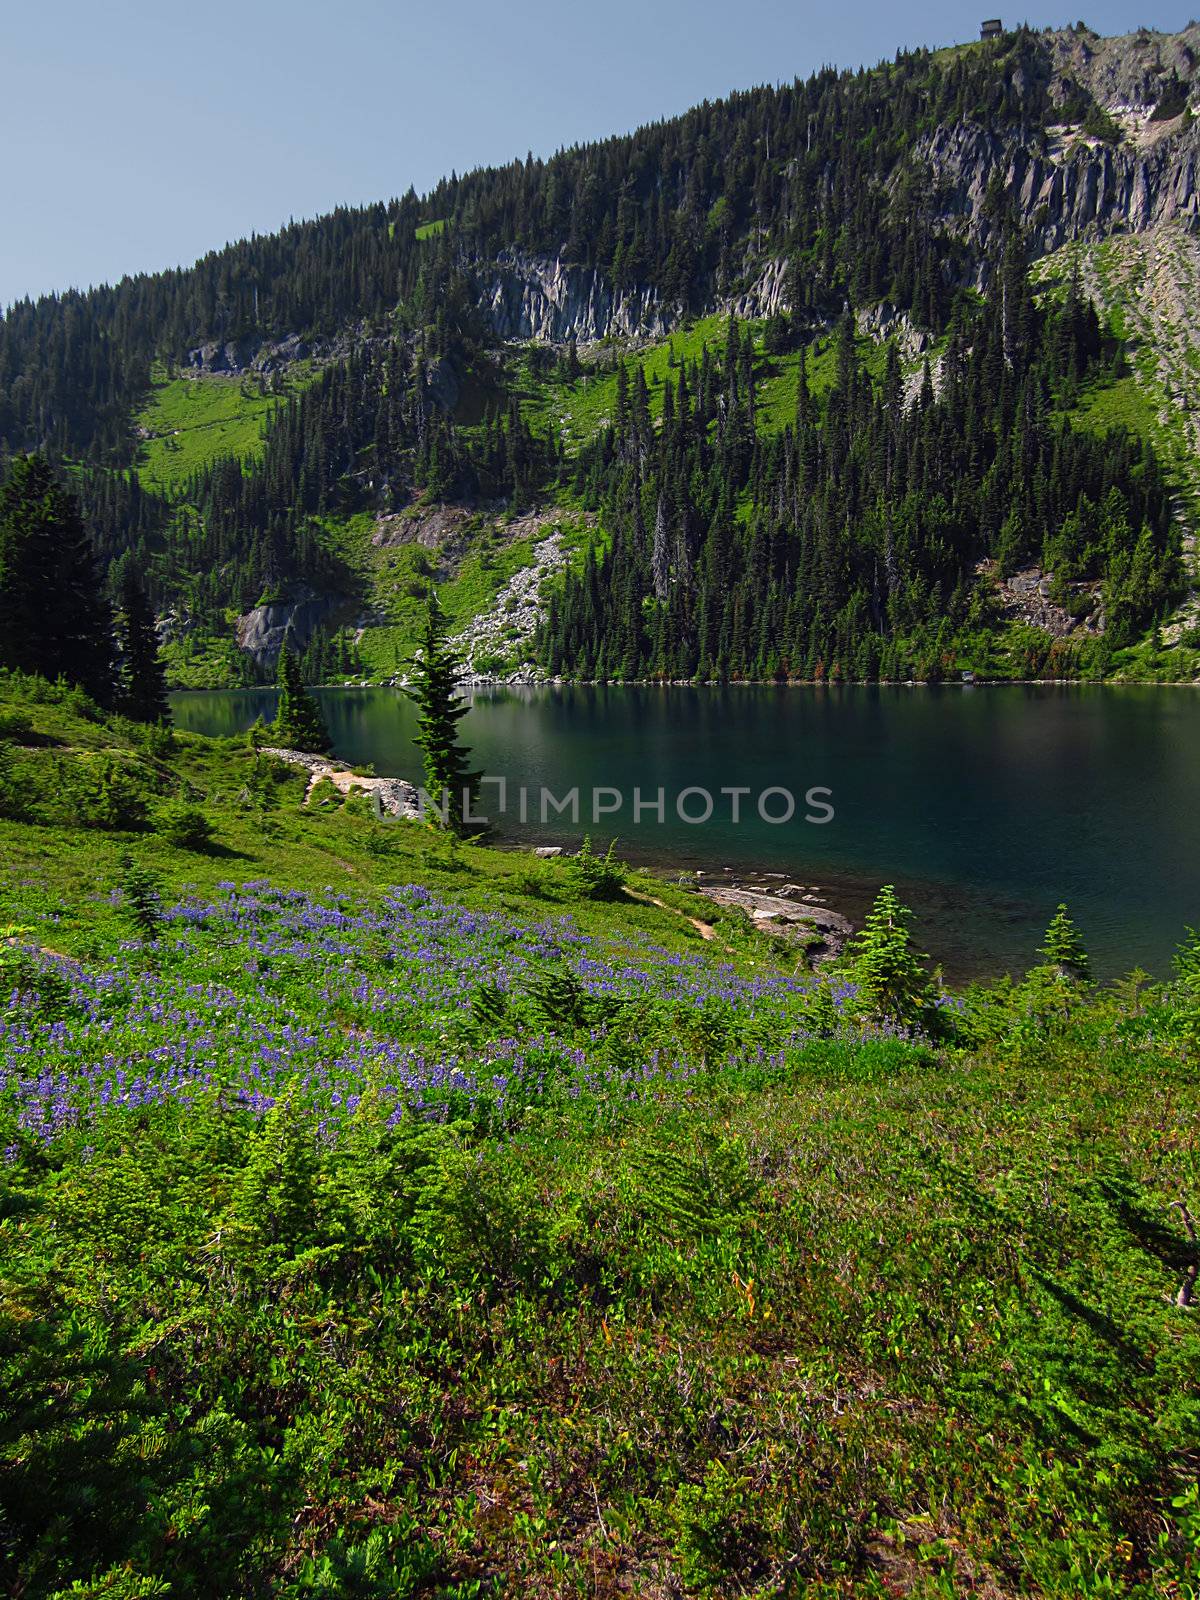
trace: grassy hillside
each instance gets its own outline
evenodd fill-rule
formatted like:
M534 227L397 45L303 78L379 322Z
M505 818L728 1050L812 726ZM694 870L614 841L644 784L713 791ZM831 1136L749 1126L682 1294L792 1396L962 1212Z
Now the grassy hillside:
M724 350L728 326L726 316L695 318L667 339L629 350L615 344L597 354L583 374L573 379L536 374L536 347L529 347L517 358L514 386L528 418L542 426L555 425L571 454L614 419L616 399L616 362L623 359L630 375L639 365L645 376L653 420L661 418L664 384L678 382L677 366L699 360L706 346L716 357ZM755 372L760 430L775 433L794 422L800 351L768 355L764 349L764 322L751 321L756 350ZM819 338L805 351L810 388L818 398L827 393L835 381L836 361L832 338ZM887 346L863 336L858 342L860 356L881 377Z
M508 530L510 515L534 509L535 495L505 514L483 505L467 507L463 537L408 542L400 531L381 528L370 510L325 515L318 540L345 561L338 587L358 597L357 659L363 673L379 679L401 670L412 651L424 593L437 582L456 629L466 628L478 617L494 618L483 660L499 671L526 664L533 646L526 635L505 627L506 585L531 561L534 539ZM461 445L468 449L486 439L482 395L494 412L515 396L527 423L560 439L568 462L615 417L618 361L645 376L652 418L661 418L664 392L683 362L696 363L707 349L719 360L727 339L726 317L695 318L666 339L637 348L609 342L586 352L581 371L570 377L565 360L535 346L511 347L466 372L455 424ZM1116 240L1101 246L1061 251L1035 269L1043 297L1061 296L1069 273L1078 270L1105 314L1108 336L1124 351L1127 366L1095 374L1066 413L1075 427L1096 434L1118 426L1152 443L1167 464L1185 514L1194 515L1196 460L1193 417L1172 404L1173 385L1188 382L1190 348L1164 358L1166 333L1129 313L1132 286L1142 283ZM158 384L135 424L143 435L137 469L146 485L176 493L192 473L231 453L247 464L261 456L263 428L280 396L262 392L258 380L180 378ZM1002 678L1055 675L1070 652L1017 617L990 616L942 653L944 668ZM817 336L805 350L767 351L768 323L753 323L756 422L761 434L777 433L794 420L800 360L818 403L835 382L836 335ZM1192 681L1200 672L1200 612L1192 599L1171 620L1104 662L1103 670L1118 677ZM221 686L242 676L230 635L232 612L218 613L167 652L173 682L186 687ZM569 468L535 508L544 521L564 520L575 553L584 543ZM889 342L864 336L857 340L859 357L876 381L882 376ZM311 380L307 368L288 380L293 390ZM736 505L748 517L750 493L742 488ZM920 368L910 355L903 364L910 380ZM1160 269L1147 258L1138 269L1145 275ZM1194 535L1188 535L1188 560L1195 565ZM355 491L347 487L346 504L355 505ZM362 483L371 476L364 457Z
M264 425L280 402L280 394L265 391L258 379L199 376L174 378L156 383L133 425L140 440L136 464L139 476L146 486L164 493L177 490L192 476L222 457L233 456L244 463L260 455ZM304 384L306 371L290 376L284 392Z
M737 917L641 879L666 904L595 899L577 866L445 843L418 826L377 824L356 805L301 807L302 781L236 742L153 736L97 719L76 693L3 681L0 1086L0 1569L10 1592L61 1596L663 1594L1184 1596L1200 1583L1196 1311L1176 1303L1196 1256L1173 1202L1197 1203L1198 951L1175 987L1095 991L1040 968L1025 983L948 999L917 1029L888 1022L855 964L817 982ZM203 809L216 833L201 849L171 843L171 796ZM159 901L121 859L129 853L157 879ZM701 906L716 935L706 941L688 919Z

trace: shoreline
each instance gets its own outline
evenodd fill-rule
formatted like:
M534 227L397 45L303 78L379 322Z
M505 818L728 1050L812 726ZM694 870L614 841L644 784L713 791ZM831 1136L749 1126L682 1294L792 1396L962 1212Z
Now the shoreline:
M685 869L652 860L629 861L625 864L666 887L688 890L723 908L742 910L757 930L801 947L815 965L837 958L858 929L856 923L843 912L830 907L821 885L797 882L797 876L780 871L725 867L714 869ZM525 845L501 838L491 847L543 859L571 860L576 851L559 844Z
M695 871L694 891L720 906L744 910L756 929L802 946L815 966L840 956L857 928L849 917L827 905L820 885L804 885L780 871L745 872L729 868ZM815 934L820 942L815 945L811 935Z
M1118 677L1104 678L1039 678L1035 679L991 678L923 680L873 680L843 679L838 681L799 679L674 680L654 679L613 680L561 678L519 679L500 677L469 676L458 680L461 689L495 688L518 689L573 688L577 687L685 689L814 689L826 691L854 688L963 689L1006 687L1169 688L1200 690L1200 678L1181 680ZM254 694L277 692L274 682L255 685L210 686L206 687L167 685L167 695ZM404 684L396 679L385 679L311 684L306 687L321 691L387 689L404 690Z

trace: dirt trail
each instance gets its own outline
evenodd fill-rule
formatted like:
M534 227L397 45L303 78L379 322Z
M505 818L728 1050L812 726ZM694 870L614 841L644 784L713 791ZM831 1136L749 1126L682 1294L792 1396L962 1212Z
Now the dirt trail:
M731 950L730 946L719 940L713 925L670 906L657 897L626 887L624 892L629 897L644 903L649 903L674 914L689 922L700 934L703 940L720 942L725 950Z

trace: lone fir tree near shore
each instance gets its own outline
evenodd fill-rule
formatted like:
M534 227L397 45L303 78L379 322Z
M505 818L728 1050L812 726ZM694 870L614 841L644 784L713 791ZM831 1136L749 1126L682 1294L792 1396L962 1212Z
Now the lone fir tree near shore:
M478 793L481 774L469 769L470 750L458 742L457 724L470 708L457 691L463 662L449 643L447 620L435 592L430 595L419 652L414 661L412 680L406 691L418 709L416 743L422 753L427 794L451 831L460 836L472 830L468 820L470 805Z
M121 584L119 609L116 620L119 655L118 705L125 715L136 721L149 724L168 722L170 718L164 667L160 656L153 612L141 583L134 572L127 571Z
M1044 958L1046 965L1054 969L1059 977L1076 982L1086 982L1090 977L1090 961L1081 936L1069 915L1066 904L1060 903L1047 929L1044 943L1039 952Z
M909 1027L920 1025L934 997L930 980L922 964L922 957L913 949L909 924L911 912L899 902L894 886L886 885L881 888L859 934L849 948L855 959L855 973L861 996L880 1019Z
M311 753L323 754L329 751L332 741L317 704L304 685L298 656L292 646L292 637L290 627L280 650L277 679L279 692L277 712L272 727L274 735L285 748Z

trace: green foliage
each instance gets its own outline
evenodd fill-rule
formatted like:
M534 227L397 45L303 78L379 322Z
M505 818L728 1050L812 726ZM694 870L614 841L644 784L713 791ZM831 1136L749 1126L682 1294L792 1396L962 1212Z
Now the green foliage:
M293 648L289 631L280 649L277 674L279 694L276 716L271 729L273 737L282 747L306 752L325 753L331 748L331 740L317 704L304 686L298 658Z
M1190 927L1186 931L1186 937L1173 958L1173 963L1176 971L1183 982L1192 985L1200 985L1200 932Z
M14 994L18 1002L11 1012L15 1016L26 1009L41 1022L52 1024L74 1013L70 982L56 965L46 960L39 961L29 952L18 947L0 946L0 1001L7 1005Z
M246 1162L236 1180L229 1207L220 1229L220 1250L247 1272L265 1272L285 1261L301 1255L311 1244L320 1227L317 1181L318 1167L311 1122L299 1109L294 1085L286 1086L251 1141Z
M75 820L83 827L115 831L135 831L145 826L149 811L146 789L146 775L128 762L108 753L102 752L75 760L64 768L65 797Z
M949 1593L966 1565L1031 1595L1166 1594L1199 1581L1192 1486L1200 1331L1176 1298L1193 1256L1169 1202L1197 1190L1197 1077L1176 1032L1186 982L1109 991L1053 982L1070 1009L1023 1039L1021 984L988 992L999 1023L984 1044L937 1052L844 1025L853 973L832 973L812 994L784 985L744 1010L767 977L760 945L740 999L728 955L696 954L680 997L679 957L653 945L673 919L643 902L577 902L613 942L585 953L537 901L534 923L497 934L495 883L511 893L521 862L459 846L480 864L454 883L489 919L394 888L406 910L385 932L349 895L246 890L219 926L211 909L159 925L153 968L118 944L115 920L71 987L72 1011L38 1013L29 977L74 971L28 947L3 956L29 965L5 1044L120 1061L149 1064L209 1035L228 1070L188 1099L142 1097L141 1084L47 1143L0 1111L0 1479L4 1486L6 1583L20 1593L122 1595L471 1593L483 1574L559 1593L619 1554L623 1584L709 1594L876 1591L881 1559L932 1594ZM509 1075L483 1112L451 1085L439 1101L413 1080L422 1057L429 1072ZM273 1016L286 1024L286 1053L273 1089L254 1074L254 1050ZM615 1010L596 976L618 949L637 975ZM297 813L290 860L301 871L300 832L338 825ZM430 976L451 965L448 1010L431 1000ZM299 1065L308 1038L328 1052ZM240 742L220 760L250 766ZM353 853L353 819L335 847ZM357 1102L343 1074L362 1069Z
M749 1224L760 1185L749 1172L746 1151L740 1141L704 1131L691 1146L648 1146L640 1152L634 1171L639 1180L639 1201L668 1233L688 1240L737 1232Z
M121 891L124 910L138 937L149 942L156 939L162 925L161 892L159 880L150 868L126 855L121 862Z
M170 379L155 384L137 416L136 425L142 432L137 464L139 479L153 490L170 492L184 488L198 474L229 458L246 465L262 455L264 429L283 398L278 393L261 391L257 380L201 375ZM301 385L308 375L301 372Z
M1089 104L1083 123L1084 133L1103 142L1116 144L1121 142L1122 134L1120 127L1109 113L1095 100Z
M859 987L861 1001L869 1012L882 1020L906 1027L917 1027L927 1021L932 997L930 980L922 965L923 958L913 950L909 922L912 913L900 904L892 885L882 887L865 921L862 932L849 945L854 975Z
M0 714L0 745L7 743L23 743L29 740L33 730L31 717L28 712L20 708L5 708Z
M8 743L0 738L0 817L19 821L28 815L29 805L22 778L21 768Z
M614 856L616 841L612 841L603 856L598 856L593 850L589 836L585 836L580 849L566 864L566 879L577 894L584 898L602 901L615 900L622 895L627 874L626 869Z
M0 667L53 679L64 677L103 703L111 701L113 689L113 659L110 612L98 589L94 552L75 498L62 488L45 457L25 454L12 461L0 491Z
M297 1597L319 1595L325 1600L393 1600L428 1592L426 1582L438 1569L436 1546L419 1535L407 1518L401 1524L372 1530L365 1538L357 1539L348 1534L337 1533L318 1557L306 1557L301 1565L295 1582L280 1590L281 1595Z
M138 723L151 724L169 723L170 713L167 699L164 667L160 656L154 618L144 590L135 573L130 568L126 573L120 592L120 606L116 618L119 663L117 703L122 713Z
M1082 938L1070 917L1066 905L1060 903L1046 933L1044 943L1039 952L1044 957L1046 964L1055 969L1060 977L1080 982L1087 981L1090 971L1090 963Z
M471 997L471 1012L476 1029L485 1037L498 1033L508 1014L507 992L495 983L480 984Z
M760 1575L769 1546L769 1525L775 1510L747 1475L738 1475L721 1460L710 1461L699 1484L681 1486L671 1507L680 1577L701 1593L724 1592L731 1579L742 1586Z
M575 460L575 489L604 528L565 577L538 638L542 664L550 673L606 680L942 681L968 664L1000 677L1104 676L1118 651L1166 611L1184 587L1179 538L1163 468L1145 439L1088 432L1072 406L1081 386L1111 376L1096 312L1074 277L1062 298L1035 304L1018 237L1009 231L991 248L992 290L984 301L961 300L945 335L939 390L928 373L913 406L898 348L863 342L848 311L829 340L814 339L794 358L759 354L751 325L728 319L720 345L710 336L693 357L660 377L650 357L631 372L617 364L609 412ZM1002 621L993 585L1029 563L1052 573L1062 605L1083 618L1103 595L1106 635L1057 637ZM962 445L972 417L988 416L984 458ZM999 385L997 363L1011 367L1011 384ZM1057 416L1046 410L1047 392L1061 401ZM785 378L790 411L777 414ZM1035 503L1033 481L1048 487Z
M567 968L546 970L527 985L535 1016L548 1027L568 1031L584 1028L594 1016L595 1008L578 977Z
M199 807L183 800L161 802L155 809L153 819L154 831L176 849L203 850L211 843L215 830L213 822Z
M469 749L458 742L457 725L470 709L458 693L458 684L463 662L448 641L448 626L436 594L431 593L427 606L424 630L406 692L417 708L417 733L414 740L422 754L426 792L434 810L454 835L463 836L473 830L467 816L479 794L480 774L469 769Z

